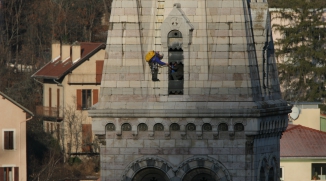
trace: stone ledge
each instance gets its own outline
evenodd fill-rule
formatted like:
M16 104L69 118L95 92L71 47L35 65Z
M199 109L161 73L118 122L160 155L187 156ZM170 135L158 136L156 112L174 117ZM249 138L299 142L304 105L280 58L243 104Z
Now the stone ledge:
M260 109L256 108L237 109L233 108L227 109L172 109L160 109L152 110L154 109L149 110L139 109L111 109L93 110L89 110L89 116L93 118L106 117L108 118L113 117L113 118L122 117L126 118L137 117L135 118L141 117L145 118L150 117L161 118L159 117L170 118L176 118L183 117L181 118L190 117L195 118L199 117L212 118L227 118L246 117L244 118L253 117L262 117L270 115L283 114L287 114L291 112L291 107L286 105L278 106L270 108Z

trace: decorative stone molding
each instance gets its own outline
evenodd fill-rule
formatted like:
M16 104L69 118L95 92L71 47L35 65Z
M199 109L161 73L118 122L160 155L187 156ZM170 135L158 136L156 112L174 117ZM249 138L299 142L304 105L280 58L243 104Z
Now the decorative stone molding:
M127 166L125 172L123 173L121 181L128 181L132 180L137 173L138 172L143 169L148 168L155 168L165 173L170 180L174 177L175 177L175 172L174 174L173 168L169 162L160 157L156 156L144 156L134 161Z
M155 168L165 173L167 177L171 180L178 181L184 180L185 176L190 172L196 169L206 169L210 171L210 173L215 174L211 176L221 179L219 180L232 181L231 176L229 172L225 166L220 162L212 157L206 156L195 156L188 159L183 162L178 166L174 167L166 160L160 157L156 156L144 156L134 161L127 166L122 176L121 181L127 181L132 180L137 173L141 170L148 168Z
M181 47L187 48L189 44L191 44L192 33L191 32L193 31L194 27L190 22L189 20L182 11L181 9L181 5L177 2L170 13L164 21L161 26L161 42L164 49L167 49L168 45L168 41L167 39L169 32L173 30L177 30L181 32L183 38L182 42L183 46Z
M176 175L182 180L183 180L186 174L195 169L204 168L210 170L217 175L220 180L232 181L231 176L227 169L222 163L215 159L211 157L207 156L195 156L186 160L182 163L179 166L176 171Z

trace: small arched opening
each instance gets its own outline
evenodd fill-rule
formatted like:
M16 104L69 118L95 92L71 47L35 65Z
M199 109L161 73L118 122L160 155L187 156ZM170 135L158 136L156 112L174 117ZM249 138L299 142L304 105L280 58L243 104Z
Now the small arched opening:
M154 168L146 168L141 170L137 173L136 174L132 180L133 181L169 181L169 179L166 174L162 171L158 169Z
M182 33L177 30L173 30L169 32L168 37L168 62L171 68L169 71L169 78L168 93L169 95L174 94L181 95L183 94L184 80L184 64L183 59L184 61L183 51L182 47L183 41Z

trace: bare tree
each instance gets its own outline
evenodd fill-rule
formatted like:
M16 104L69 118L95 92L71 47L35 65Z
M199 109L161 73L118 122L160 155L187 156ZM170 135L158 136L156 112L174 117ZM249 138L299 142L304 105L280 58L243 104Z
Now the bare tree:
M63 109L64 113L63 128L63 132L61 140L62 145L64 149L68 154L67 157L68 159L72 157L72 153L78 153L82 146L82 123L86 120L86 116L82 114L82 111L76 109L76 105L68 105ZM65 144L67 145L66 150L65 148Z

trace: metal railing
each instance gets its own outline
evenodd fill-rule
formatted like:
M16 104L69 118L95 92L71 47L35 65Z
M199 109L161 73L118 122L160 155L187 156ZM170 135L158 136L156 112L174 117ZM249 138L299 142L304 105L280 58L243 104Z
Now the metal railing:
M39 105L40 106L36 106L36 113L38 116L51 117L55 117L57 118L62 117L62 114L57 107L50 107Z

